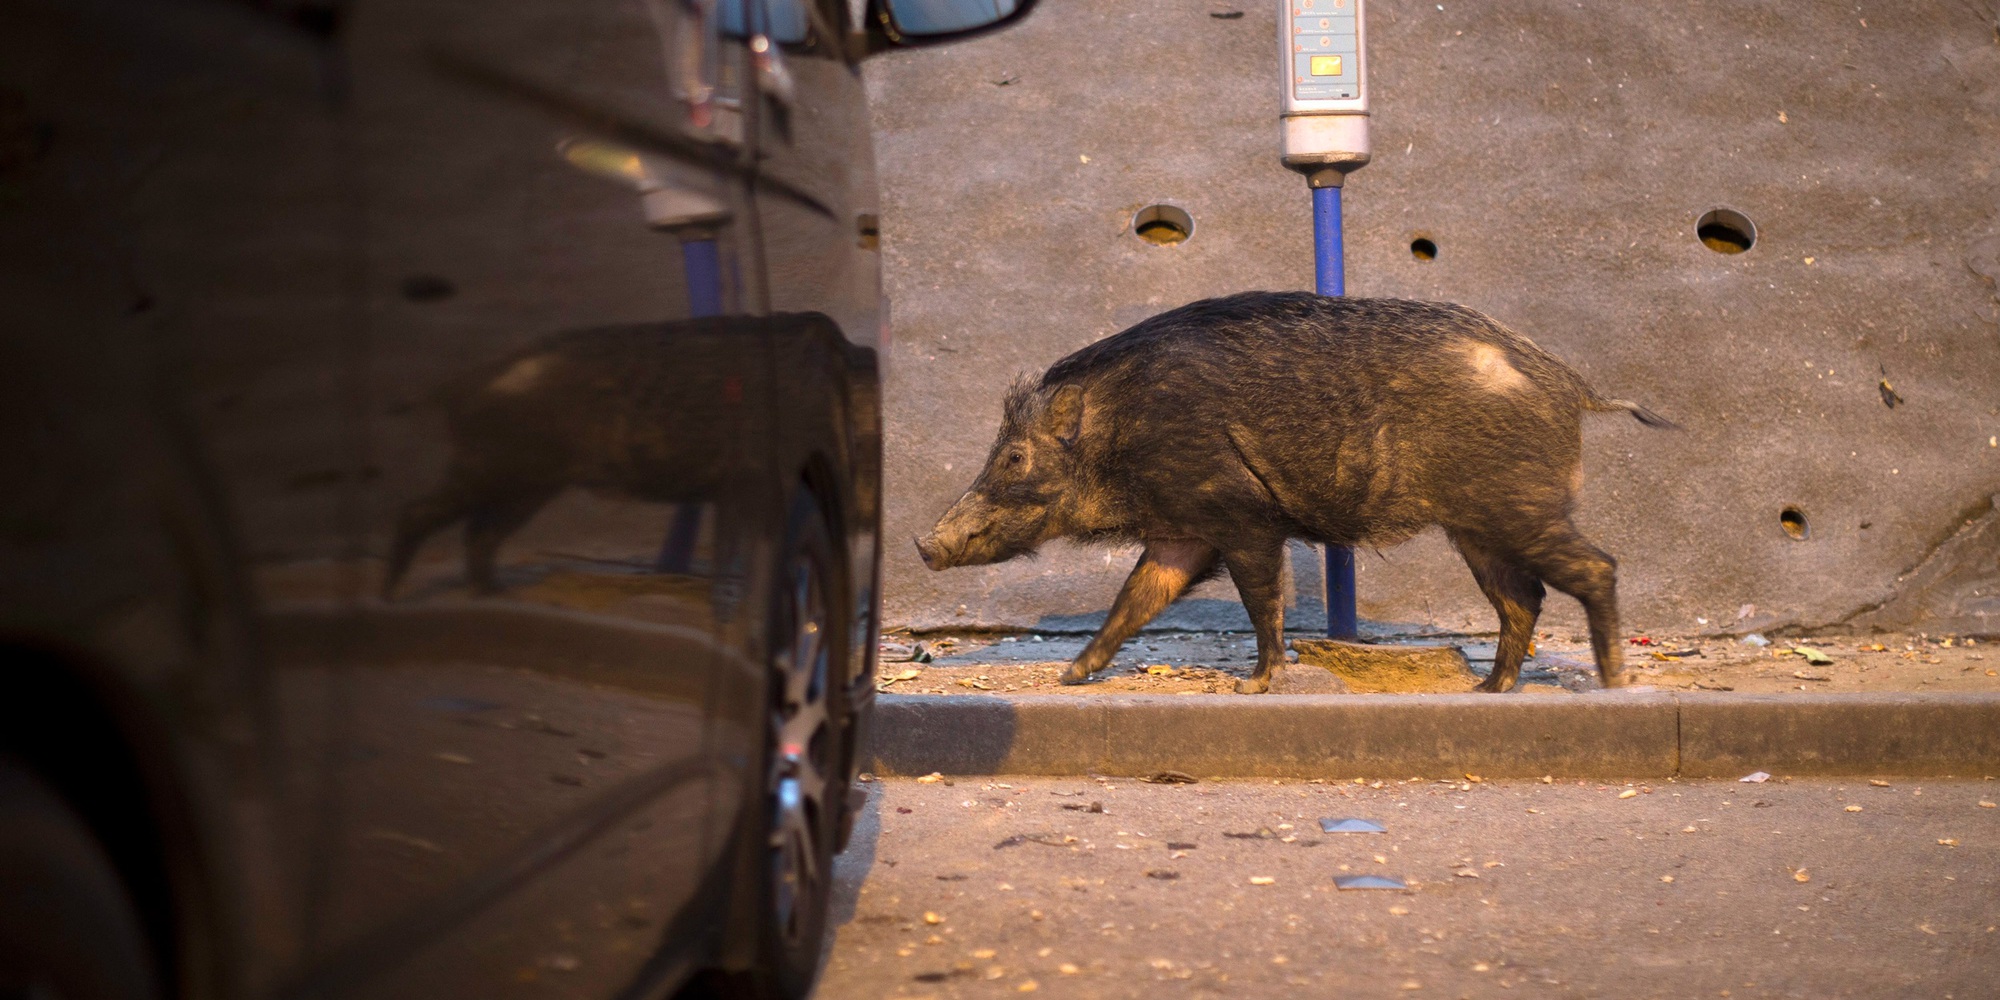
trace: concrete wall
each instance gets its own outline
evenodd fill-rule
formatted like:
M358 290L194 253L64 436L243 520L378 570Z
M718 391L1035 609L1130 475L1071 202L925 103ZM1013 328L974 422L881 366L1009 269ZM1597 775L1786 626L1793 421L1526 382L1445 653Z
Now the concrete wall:
M1619 559L1627 623L1637 630L1727 625L1753 603L1752 627L1837 624L2000 632L2000 543L1991 496L2000 489L2000 175L2000 12L1991 0L1931 4L1698 2L1668 5L1536 0L1503 4L1372 0L1368 11L1376 159L1345 188L1349 293L1458 301L1489 313L1572 363L1606 394L1638 399L1687 426L1686 433L1651 432L1620 416L1590 419L1580 526ZM1053 546L1038 560L929 574L908 545L970 482L989 445L1007 382L1149 315L1200 297L1252 288L1311 288L1310 206L1303 180L1277 164L1272 3L1047 0L1017 29L962 45L887 55L867 65L884 190L884 244L894 326L888 405L887 622L924 628L1085 626L1109 604L1134 552ZM1436 533L1359 560L1366 619L1491 630L1493 617L1457 558ZM1696 218L1720 205L1746 213L1760 234L1748 253L1720 255L1696 240ZM1197 222L1191 241L1154 247L1129 232L1133 211L1159 201L1183 206ZM1179 612L1181 622L1243 621L1226 580L1210 584ZM1298 626L1317 624L1316 559L1300 546ZM1794 541L1779 524L1787 505L1805 513L1811 537ZM1556 598L1550 616L1575 622L1575 603ZM1436 242L1433 262L1411 255L1416 237ZM1889 407L1879 384L1886 378L1903 402Z

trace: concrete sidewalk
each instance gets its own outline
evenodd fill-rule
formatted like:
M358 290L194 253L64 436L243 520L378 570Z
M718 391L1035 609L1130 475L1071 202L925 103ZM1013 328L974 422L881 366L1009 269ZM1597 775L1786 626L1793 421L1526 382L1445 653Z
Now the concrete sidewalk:
M1599 692L1586 695L1143 695L1088 697L1033 695L879 696L869 766L879 774L1147 775L1172 770L1200 777L1391 777L1477 774L1486 777L1736 777L1760 770L1777 775L1845 774L1977 776L2000 773L2000 694L1798 694L1777 696L1724 693Z

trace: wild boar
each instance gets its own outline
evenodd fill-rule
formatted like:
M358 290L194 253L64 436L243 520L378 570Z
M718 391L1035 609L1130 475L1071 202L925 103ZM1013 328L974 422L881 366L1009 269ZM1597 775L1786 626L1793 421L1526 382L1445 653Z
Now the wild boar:
M1077 351L1007 393L999 435L977 480L916 546L930 569L987 564L1030 553L1051 539L1144 544L1143 551L1100 630L1061 678L1071 685L1106 667L1123 642L1193 585L1226 566L1257 633L1259 661L1239 693L1267 692L1272 670L1284 663L1282 573L1287 539L1353 546L1394 544L1433 524L1442 527L1498 613L1501 627L1494 668L1478 689L1497 693L1514 687L1548 584L1580 601L1586 610L1597 668L1606 687L1621 684L1615 562L1580 533L1571 519L1579 486L1582 412L1627 412L1649 427L1674 426L1637 403L1600 397L1564 363L1483 314L1455 304L1256 291L1197 302L1163 313Z

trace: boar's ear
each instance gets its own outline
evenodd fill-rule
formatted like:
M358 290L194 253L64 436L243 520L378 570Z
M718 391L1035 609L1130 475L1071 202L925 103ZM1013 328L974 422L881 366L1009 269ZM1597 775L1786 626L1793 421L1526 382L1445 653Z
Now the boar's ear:
M1075 384L1067 384L1057 388L1049 397L1044 413L1044 428L1066 448L1073 447L1079 437L1084 410L1084 390Z

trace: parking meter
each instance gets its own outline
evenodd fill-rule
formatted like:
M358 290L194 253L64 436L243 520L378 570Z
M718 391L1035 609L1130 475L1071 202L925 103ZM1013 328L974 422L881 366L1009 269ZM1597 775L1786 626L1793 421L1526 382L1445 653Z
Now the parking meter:
M1341 231L1341 190L1345 175L1370 161L1369 100L1365 74L1365 28L1361 0L1279 0L1279 49L1281 80L1281 157L1284 165L1305 175L1313 198L1316 292L1330 296L1344 295L1344 260ZM1325 562L1327 635L1335 639L1355 639L1358 635L1353 552L1347 547L1327 545Z
M1281 152L1284 165L1305 174L1311 188L1340 187L1345 174L1368 163L1371 153L1368 124L1369 98L1365 76L1365 28L1361 0L1281 0L1279 35L1282 79L1281 120Z

